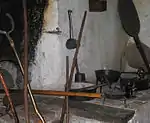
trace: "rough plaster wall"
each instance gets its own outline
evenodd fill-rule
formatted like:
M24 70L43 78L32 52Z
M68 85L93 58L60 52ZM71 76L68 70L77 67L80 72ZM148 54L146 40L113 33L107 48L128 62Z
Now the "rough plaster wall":
M148 0L134 0L134 2L137 8L141 23L141 27L140 36L141 41L145 43L149 46L150 46L150 1Z
M59 40L57 35L53 35L45 33L43 33L37 47L35 62L35 63L31 68L32 73L31 71L32 76L31 81L32 79L31 85L33 88L44 89L52 89L53 87L56 88L59 83L57 83L61 81L62 68L63 65L61 55L62 57L62 50L61 52L62 46L60 40ZM44 30L49 31L54 30L57 26L58 28L58 16L57 1L53 0L49 0L49 4L48 7L45 12L44 19L45 20L44 25Z
M59 26L63 33L59 36L57 35L45 34L44 32L41 38L37 47L37 54L35 62L36 64L32 66L32 87L42 89L62 89L65 82L65 56L68 55L70 56L70 63L72 62L72 58L74 51L67 50L65 46L66 41L68 38L68 23L67 10L72 8L73 12L74 34L76 38L77 38L81 23L82 18L83 16L84 10L88 10L88 0L62 0L58 1L50 0L49 8L47 10L45 17L46 22L44 26L46 30L52 30ZM87 80L91 81L95 81L94 70L106 67L119 70L119 65L121 52L124 44L124 42L128 40L128 36L124 32L121 27L117 11L117 0L111 1L113 0L108 0L108 9L106 12L98 13L88 13L80 50L79 57L79 65L81 69L81 72L85 72L87 76ZM141 28L140 37L141 41L145 43L150 46L149 39L149 34L150 28L149 23L150 19L149 8L149 0L134 0L136 7L137 7L141 22Z
M70 63L72 62L72 58L74 51L67 50L65 46L66 41L68 38L68 23L67 10L72 8L73 12L74 34L76 38L77 38L81 23L84 11L88 9L88 0L58 0L60 1L53 0L49 0L50 5L46 15L45 16L47 21L45 25L45 30L52 30L59 26L62 31L62 33L60 36L52 34L45 34L44 32L41 38L37 47L37 54L34 66L33 64L31 68L32 70L32 82L31 84L33 88L44 89L62 89L65 82L65 56L68 55L70 56ZM87 76L87 80L91 81L95 81L95 77L94 70L99 69L106 67L118 70L120 66L119 67L120 57L121 51L125 41L129 39L125 34L121 27L117 11L117 0L108 0L108 10L104 12L96 13L88 13L83 35L81 45L79 56L79 65L81 72L85 72Z
M120 61L120 56L121 52L124 42L128 39L121 27L117 11L117 0L108 0L108 10L104 12L92 13L88 13L87 19L81 44L81 46L79 56L79 65L81 69L81 71L86 73L87 77L87 79L91 81L95 81L95 77L94 70L99 69L106 67L118 70L121 67L118 65ZM74 32L74 34L77 38L80 27L83 14L85 10L88 10L88 0L75 0L77 1L71 0L60 0L59 3L59 23L60 27L63 31L64 34L68 34L68 23L67 10L72 8L73 12ZM64 47L65 45L65 41L69 38L65 35L62 35L60 38L63 43ZM67 53L70 57L70 62L72 62L73 51L70 51L66 49L66 55Z

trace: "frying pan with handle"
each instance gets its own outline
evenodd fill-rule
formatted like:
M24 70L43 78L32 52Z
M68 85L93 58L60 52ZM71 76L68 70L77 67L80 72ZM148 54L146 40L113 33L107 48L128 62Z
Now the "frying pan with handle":
M70 36L66 43L66 48L72 50L70 49L75 49L77 45L76 43L76 39L73 38L73 31L72 18L72 10L68 10L68 14L69 24L69 34Z
M118 3L118 10L122 26L125 31L129 36L133 37L134 40L137 48L139 51L141 56L148 71L149 73L150 71L150 69L148 61L144 51L142 47L141 42L138 35L139 35L140 29L140 22L136 8L132 0L119 0Z

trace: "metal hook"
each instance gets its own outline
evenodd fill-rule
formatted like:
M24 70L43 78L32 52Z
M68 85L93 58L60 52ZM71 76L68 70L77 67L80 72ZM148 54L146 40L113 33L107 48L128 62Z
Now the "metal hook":
M6 15L10 20L11 24L11 28L10 31L6 32L8 31L0 30L0 34L6 34L4 35L9 34L12 32L13 32L15 26L14 21L12 17L9 13L6 13Z
M14 21L12 17L9 13L6 13L6 16L10 19L11 25L12 26L10 31L8 31L8 35L9 34L12 32L13 32L15 24L14 25Z

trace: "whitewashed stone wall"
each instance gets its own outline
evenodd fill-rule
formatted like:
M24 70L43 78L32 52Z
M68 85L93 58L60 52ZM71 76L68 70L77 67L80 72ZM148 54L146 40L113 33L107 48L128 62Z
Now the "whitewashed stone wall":
M83 15L85 10L88 10L88 0L58 0L60 1L53 0L49 0L49 7L45 15L46 24L44 26L46 30L52 30L58 27L62 30L62 35L48 34L43 33L41 38L37 47L37 54L35 62L36 64L32 66L32 87L40 89L57 89L62 90L65 82L65 55L69 55L70 59L70 63L72 62L72 58L74 53L74 50L71 51L66 49L65 45L66 41L69 37L68 32L68 22L67 9L73 9L73 14L74 34L77 39ZM124 42L128 40L128 38L122 29L119 19L117 11L117 0L108 0L108 10L104 12L96 13L88 13L85 26L83 35L81 45L79 56L79 65L81 72L85 72L87 76L87 80L91 81L95 81L95 75L94 70L99 69L106 67L118 70L121 69L119 65L121 52L122 48L123 48Z

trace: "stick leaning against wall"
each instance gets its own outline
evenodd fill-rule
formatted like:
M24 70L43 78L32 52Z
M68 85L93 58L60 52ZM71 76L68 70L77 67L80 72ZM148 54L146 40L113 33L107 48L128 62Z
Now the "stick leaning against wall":
M7 31L0 30L0 34L1 34L5 35L8 39L11 47L13 51L18 62L20 68L23 75L24 77L24 71L23 66L20 59L19 58L18 54L15 48L15 45L13 40L10 36L10 34L14 29L14 23L13 19L11 15L7 13L6 16L10 19L12 27L10 31L6 32ZM43 123L45 123L45 121L43 117L39 111L35 100L31 90L30 84L28 82L27 87L29 94L30 97L34 108L36 113L42 122Z

